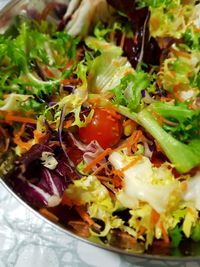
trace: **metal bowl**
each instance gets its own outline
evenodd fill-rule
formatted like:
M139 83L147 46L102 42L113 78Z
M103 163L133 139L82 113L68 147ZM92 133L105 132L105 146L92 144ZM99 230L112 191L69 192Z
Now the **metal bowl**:
M170 248L172 249L160 249L158 246L144 253L137 250L126 250L115 247L108 244L102 243L104 242L97 238L85 238L81 237L76 234L69 228L65 225L58 223L53 222L43 216L36 210L31 207L22 199L16 194L9 184L5 179L0 179L0 181L9 192L19 201L19 205L23 205L33 213L37 216L41 217L46 222L56 229L60 230L66 234L88 243L110 251L119 253L127 256L128 261L133 262L135 257L139 257L146 260L171 261L181 262L190 261L200 261L200 243L196 243L191 241L187 241L182 244L178 249ZM39 9L37 10L42 10L49 1L47 0L35 0L31 1L27 0L13 0L8 3L0 12L0 32L3 33L13 22L16 15L22 14L26 16L32 11L33 7ZM62 2L58 0L54 2Z

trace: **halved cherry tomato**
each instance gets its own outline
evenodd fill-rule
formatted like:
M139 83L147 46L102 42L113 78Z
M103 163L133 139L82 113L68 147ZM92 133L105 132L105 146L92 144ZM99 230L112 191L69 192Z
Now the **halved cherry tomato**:
M84 143L89 144L92 140L96 140L104 149L111 147L117 144L119 141L121 137L122 133L122 116L113 111L107 110L103 108L95 108L94 110L94 114L92 120L88 123L86 127L83 127L79 129L79 134L80 138Z

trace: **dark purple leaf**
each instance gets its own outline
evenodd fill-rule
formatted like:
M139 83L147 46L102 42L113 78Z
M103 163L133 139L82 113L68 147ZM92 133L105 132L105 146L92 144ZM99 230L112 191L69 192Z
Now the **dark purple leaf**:
M62 177L52 171L48 170L47 168L43 168L42 170L40 182L36 185L40 188L51 195L57 195L62 196L63 193L67 186L68 182Z
M143 89L141 92L142 97L145 97L146 93L144 92L147 92Z
M36 72L40 78L44 81L46 81L46 79L47 81L46 76L42 68L38 62L37 60L33 60L32 63L33 66Z
M80 176L77 172L75 168L76 167L71 166L71 164L66 157L64 153L60 158L59 157L57 168L56 166L55 172L66 179L68 176L69 178L67 179L74 179L80 177Z
M42 152L52 152L52 149L47 146L48 145L40 144L36 144L32 146L31 149L24 154L23 155L21 158L21 162L26 166L27 166L32 162L37 159L41 159L40 158L42 154Z
M69 93L73 93L75 88L73 85L63 85L63 90Z
M129 16L133 15L133 14L135 11L135 1L133 0L132 1L128 0L107 0L107 3L113 7L117 10L122 12L128 15Z
M39 16L39 14L38 10L34 9L27 9L27 13L28 17L32 19L37 20Z
M16 181L14 189L17 194L25 200L27 204L29 204L33 207L42 208L40 207L48 206L48 201L47 194L42 194L42 190L37 190L37 187L36 187L30 183L25 180L22 180L18 178L16 178L15 183Z
M20 165L11 172L6 179L7 183L13 188L13 190L29 204L33 207L38 208L45 207L43 206L52 207L57 206L60 202L65 189L66 189L70 181L65 178L60 176L53 171L51 171L43 167L40 168L40 172L38 173L39 177L39 181L35 180L33 175L31 181L30 176L28 180L26 169L24 172L24 166Z
M64 15L65 14L67 9L67 5L62 3L56 3L54 10L55 13L59 19L62 19Z
M52 102L52 101L48 103L49 108L50 107L54 106L57 102Z
M67 160L72 167L74 167L74 164L70 159L66 151L65 145L64 144L62 138L63 123L65 118L65 114L66 106L64 106L61 111L60 120L60 121L58 129L58 137L59 141L64 153Z
M125 38L124 45L123 49L125 54L134 68L136 68L138 64L142 62L148 65L158 65L159 63L161 52L156 40L153 38L149 38L149 24L150 12L147 6L139 9L135 7L135 1L129 0L124 1L122 0L106 0L111 5L117 10L122 12L126 14L128 18L132 25L132 30L135 38ZM122 33L118 33L117 38L119 43L121 39Z

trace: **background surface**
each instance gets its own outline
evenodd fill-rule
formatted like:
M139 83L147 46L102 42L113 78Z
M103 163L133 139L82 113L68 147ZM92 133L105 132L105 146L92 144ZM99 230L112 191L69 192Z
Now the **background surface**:
M37 216L15 199L4 187L0 181L0 267L42 267L46 266L51 267L92 267L141 267L157 267L172 266L177 267L181 266L188 267L195 267L200 266L200 263L196 262L189 262L181 264L180 262L162 262L145 260L140 258L132 258L98 248L76 239L60 231L55 229L41 218Z
M42 220L16 200L3 186L0 180L0 267L42 267L46 266L51 267L93 267L137 267L144 266L142 267L172 266L177 267L181 266L188 267L195 267L200 266L200 262L188 262L184 263L176 262L162 262L145 260L140 258L135 258L124 256L92 246L69 236L55 229L50 225ZM10 0L0 0L0 10L6 3Z

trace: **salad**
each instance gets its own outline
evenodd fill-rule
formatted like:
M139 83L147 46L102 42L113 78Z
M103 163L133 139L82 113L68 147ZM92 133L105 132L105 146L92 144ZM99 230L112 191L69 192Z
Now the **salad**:
M49 3L41 12L34 10L27 11L28 16L18 15L13 23L0 37L0 130L1 134L0 149L0 174L8 185L27 203L51 220L63 224L82 237L99 240L103 243L124 249L143 253L156 246L167 249L180 246L186 239L200 242L200 98L200 1L162 0L95 0L73 0L68 4Z

